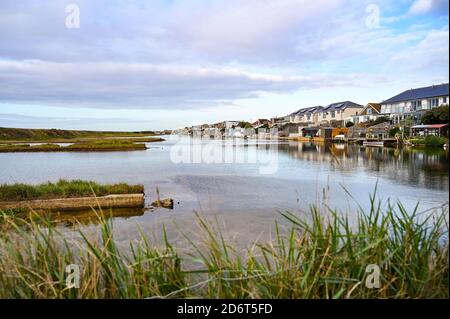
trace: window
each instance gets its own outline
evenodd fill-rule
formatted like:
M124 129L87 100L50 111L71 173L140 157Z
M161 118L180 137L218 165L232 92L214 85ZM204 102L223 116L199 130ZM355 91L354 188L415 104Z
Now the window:
M370 108L367 109L367 114L370 115L372 114L372 109Z
M335 118L335 111L331 111L331 117L334 118Z
M423 109L422 108L422 100L416 100L418 101L413 101L412 104L412 110L414 111Z
M447 97L443 97L443 103L446 104L447 102Z
M433 99L428 99L428 106L429 110L431 108L437 107L439 104L439 98L431 98Z
M311 118L311 114L308 114L307 117L308 122Z
M326 112L323 112L322 114L322 118L325 119L326 117Z

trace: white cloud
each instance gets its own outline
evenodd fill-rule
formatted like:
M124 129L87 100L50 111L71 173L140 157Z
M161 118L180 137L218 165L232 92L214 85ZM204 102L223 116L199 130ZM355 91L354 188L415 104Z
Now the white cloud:
M229 103L233 100L258 97L262 92L286 92L323 86L332 86L353 85L364 75L352 74L335 75L319 74L311 74L303 76L288 76L245 72L238 69L226 68L207 68L177 65L159 65L140 63L114 63L110 62L96 63L62 63L34 60L27 61L0 61L0 101L7 102L33 103L62 106L75 106L106 108L140 108L159 109L168 107L175 108L195 108L211 106L225 101Z
M432 30L426 34L424 38L416 44L409 47L404 48L393 55L385 65L385 69L396 70L401 74L424 74L429 82L433 76L437 75L441 78L447 78L448 82L449 48L449 31L448 28L440 30Z
M414 14L420 14L429 12L432 8L433 1L431 0L416 0L412 5L410 8L409 13Z
M448 7L448 0L415 1L407 15L411 1L376 0L382 16L380 28L371 29L366 26L366 5L375 1L313 0L214 0L202 2L191 0L119 1L101 0L95 1L77 0L81 13L81 28L69 30L64 27L65 5L73 1L30 1L2 0L0 4L0 103L17 103L55 106L112 109L191 110L199 108L213 107L217 110L242 100L263 104L268 98L266 93L288 97L282 103L294 105L302 105L296 94L313 89L327 90L332 103L332 91L337 97L344 88L349 100L361 85L377 93L387 86L393 88L406 81L413 83L423 81L429 84L436 79L448 77L448 29L442 29L442 24L448 20L426 15L432 13L444 14L443 8ZM319 94L316 90L309 99L314 104ZM412 13L424 15L420 20Z
M411 6L408 12L408 13L413 15L422 14L428 13L434 11L440 11L443 13L448 12L448 0L415 0Z

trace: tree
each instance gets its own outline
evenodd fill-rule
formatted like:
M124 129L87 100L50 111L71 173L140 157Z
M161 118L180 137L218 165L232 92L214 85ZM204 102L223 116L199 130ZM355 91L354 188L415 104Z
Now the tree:
M345 126L348 128L354 126L354 123L352 121L348 121Z
M442 105L442 106L432 109L428 111L422 116L421 121L422 124L445 124L449 122L449 106L447 105Z
M252 124L248 122L242 121L237 125L241 128L248 129L250 128L253 128Z
M389 136L392 137L396 137L394 136L398 133L400 134L401 131L399 127L395 127L390 130L389 131Z

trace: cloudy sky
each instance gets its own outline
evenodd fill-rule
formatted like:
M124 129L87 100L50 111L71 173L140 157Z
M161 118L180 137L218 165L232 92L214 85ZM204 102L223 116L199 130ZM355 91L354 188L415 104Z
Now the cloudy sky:
M0 126L81 129L130 130L172 129L203 122L238 119L251 120L288 114L300 108L347 100L363 104L382 101L406 89L449 81L449 31L448 0L372 0L368 1L320 0L154 0L150 1L88 0L0 0Z

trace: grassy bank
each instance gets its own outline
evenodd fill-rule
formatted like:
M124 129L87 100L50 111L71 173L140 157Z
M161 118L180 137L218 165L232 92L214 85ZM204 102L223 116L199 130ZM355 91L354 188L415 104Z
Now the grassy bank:
M145 188L141 185L129 185L124 183L107 185L90 181L74 180L69 181L65 180L59 180L58 182L54 183L49 182L36 185L29 185L20 183L12 184L4 184L0 185L0 201L19 201L41 199L73 198L78 197L105 196L115 194L130 194L143 193Z
M448 146L448 138L436 136L429 136L425 137L416 137L412 138L407 141L409 145L410 144L415 146L430 147L441 147L445 145L446 143Z
M109 140L113 139L126 140L132 142L157 142L164 141L164 139L156 136L154 137L143 136L129 137L122 137L116 136L118 137L106 137L102 138L94 137L79 138L63 139L38 140L0 140L0 146L5 145L10 145L14 144L21 145L29 143L41 143L45 144L62 143L79 143L94 142L98 140Z
M13 152L91 152L114 151L125 151L146 150L147 148L144 143L149 142L159 142L164 140L160 138L143 138L139 139L106 139L82 141L66 146L61 146L57 144L48 143L36 145L24 144L0 144L0 153Z
M238 252L222 236L219 228L198 216L198 221L204 245L189 239L192 249L190 254L181 254L166 239L162 245L153 245L143 233L139 241L130 242L130 254L125 254L119 250L113 235L113 222L101 219L101 234L98 239L80 232L80 241L66 239L49 223L46 228L8 215L0 215L1 224L9 230L0 233L0 298L145 298L149 297L182 298L194 297L207 298L448 298L448 232L447 211L424 220L415 211L408 212L399 204L395 209L391 207L384 211L371 197L372 209L358 212L356 224L351 227L348 219L334 212L327 212L326 216L312 206L309 218L301 219L289 213L283 215L292 223L290 232L282 232L278 226L275 239L269 242L259 242L249 248L246 253ZM70 264L77 264L81 269L80 289L66 287L66 267ZM368 274L366 270L368 265L380 266L380 288L369 288L365 285Z
M14 128L4 128L0 127L0 141L8 141L12 140L17 141L42 141L69 140L84 138L95 138L118 137L135 137L153 135L153 131L135 132L123 132L101 131L90 131L70 130L48 129L36 129Z

